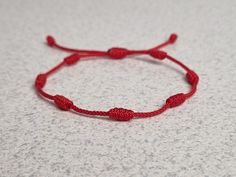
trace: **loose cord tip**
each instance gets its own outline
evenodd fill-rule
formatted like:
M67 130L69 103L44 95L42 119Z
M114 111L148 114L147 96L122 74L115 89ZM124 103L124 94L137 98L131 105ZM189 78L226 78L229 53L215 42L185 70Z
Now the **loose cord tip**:
M178 38L177 34L174 33L170 35L169 40L170 43L174 43L177 39Z
M46 39L47 40L47 44L52 47L53 46L54 46L56 42L54 38L52 36L48 35Z

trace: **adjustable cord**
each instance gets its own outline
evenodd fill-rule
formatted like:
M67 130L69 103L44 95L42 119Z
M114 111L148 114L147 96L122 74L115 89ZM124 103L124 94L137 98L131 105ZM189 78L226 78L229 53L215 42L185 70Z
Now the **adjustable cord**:
M176 107L182 104L196 92L199 79L198 75L194 71L190 69L184 64L160 49L170 44L176 43L177 35L175 34L171 34L168 40L165 42L152 48L144 50L131 50L124 48L113 47L106 51L73 49L57 44L56 40L51 36L47 36L47 42L50 47L56 48L63 51L73 53L64 59L64 60L54 67L48 71L44 73L39 74L36 78L35 85L39 93L44 97L50 100L54 101L58 108L62 110L67 111L72 110L81 114L95 116L107 116L111 119L119 121L128 121L134 118L145 118L154 116L160 114L170 108ZM186 78L187 82L191 85L191 90L187 93L179 93L168 98L165 103L162 107L156 110L149 112L135 112L131 110L122 108L113 108L107 111L98 111L83 109L78 107L74 105L72 101L65 97L61 95L51 95L42 90L45 85L48 77L56 71L66 65L72 65L76 63L81 59L91 57L105 57L116 60L124 58L131 55L148 55L155 59L162 60L167 59L183 68L186 72Z

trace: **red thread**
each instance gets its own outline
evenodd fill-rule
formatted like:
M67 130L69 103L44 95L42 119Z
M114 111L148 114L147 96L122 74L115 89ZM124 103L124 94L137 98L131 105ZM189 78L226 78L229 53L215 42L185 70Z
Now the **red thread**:
M67 98L61 95L55 95L53 98L54 101L57 106L61 109L67 111L70 109L71 109L71 108L73 104L74 103Z
M177 39L177 35L175 34L171 34L169 38L169 42L172 43L174 43Z
M128 54L128 50L124 48L120 48L116 47L118 48L112 48L107 51L107 53L110 58L117 59L121 59L125 58Z
M39 74L36 78L35 82L35 86L39 89L43 88L46 83L47 77L45 74Z
M49 46L68 52L74 53L64 58L64 60L54 67L45 73L39 74L36 78L35 82L35 86L40 94L44 97L50 100L53 100L57 107L65 111L72 110L81 114L93 116L108 116L110 119L120 121L128 121L134 118L145 118L154 116L162 113L169 108L177 107L182 104L196 92L199 79L198 75L192 70L191 70L184 64L160 49L166 46L175 42L177 38L177 34L171 34L167 41L152 48L143 50L131 50L123 48L115 47L110 49L106 51L92 50L88 50L74 49L62 46L56 43L56 40L51 36L47 36L47 42ZM167 59L183 68L186 72L186 79L191 86L190 92L186 93L180 93L172 96L167 99L165 104L160 108L153 111L147 112L135 112L131 110L122 108L113 108L107 111L96 111L83 109L78 107L74 105L72 101L65 97L61 95L57 95L53 96L43 91L43 88L47 81L47 77L66 65L71 65L76 63L81 59L91 57L107 57L113 59L122 59L130 55L149 55L152 57L160 60Z
M160 51L152 49L151 51L150 49L150 55L155 58L162 60L166 58L167 57L167 53L163 51Z
M108 113L109 117L114 120L121 121L127 121L131 120L134 116L134 112L132 110L128 110L123 108L113 108L109 110Z
M198 83L199 79L198 75L193 71L191 70L189 70L186 75L186 78L188 82L192 85L196 85Z
M47 42L49 46L54 46L56 42L54 38L51 36L47 36Z
M183 93L179 93L179 94L174 95L170 97L166 100L166 105L167 103L170 107L171 108L176 107L184 103L186 99L186 97Z
M64 59L65 63L68 65L70 65L74 64L80 60L80 56L76 53L74 54L73 54L65 58Z

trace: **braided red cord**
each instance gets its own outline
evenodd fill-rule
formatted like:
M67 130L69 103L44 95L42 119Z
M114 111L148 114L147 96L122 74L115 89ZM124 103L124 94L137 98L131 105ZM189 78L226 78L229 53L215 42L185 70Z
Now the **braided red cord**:
M112 48L106 51L90 50L85 50L73 49L62 46L56 43L55 39L51 36L47 36L47 42L49 46L68 52L72 52L73 54L67 57L61 62L57 65L45 73L37 75L35 82L35 85L39 93L44 97L50 100L53 100L57 107L64 111L73 110L81 114L93 116L107 116L111 119L119 121L127 121L133 118L145 118L154 116L160 114L170 108L178 106L184 103L186 99L190 97L196 92L199 79L198 75L181 62L176 59L165 52L159 49L175 42L177 38L177 34L171 34L168 40L165 42L150 49L144 50L130 50L123 48L117 48L119 47ZM70 65L74 64L83 58L90 57L105 57L113 59L123 59L129 55L149 55L156 59L162 60L167 59L175 63L181 67L186 71L186 78L187 82L191 85L191 90L187 93L179 93L175 95L171 96L167 99L165 104L160 108L156 110L149 112L134 112L134 111L122 108L113 108L108 111L95 111L83 109L78 107L74 105L72 101L65 97L61 95L51 95L43 91L43 87L45 86L48 76L52 74L59 69L65 65Z

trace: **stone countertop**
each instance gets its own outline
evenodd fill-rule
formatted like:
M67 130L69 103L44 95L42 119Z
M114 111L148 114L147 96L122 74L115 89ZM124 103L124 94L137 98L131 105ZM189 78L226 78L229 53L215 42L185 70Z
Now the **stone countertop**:
M164 1L156 0L138 1L126 0L113 0L87 1L77 0L65 1L61 0L41 1L22 0L17 1L9 0L0 2L0 62L0 177L44 177L48 176L89 177L101 176L106 177L236 177L236 76L236 1L230 0L210 0L206 1L196 0L170 0ZM51 34L61 43L75 48L96 49L105 50L114 46L118 46L136 49L141 49L151 47L165 40L173 31L180 36L176 44L163 49L176 57L198 73L200 77L199 89L195 95L181 106L149 119L139 119L128 122L116 122L98 118L86 117L73 113L60 111L51 104L38 97L33 86L36 75L47 70L63 59L68 54L45 46L45 36ZM87 109L106 110L116 106L128 108L138 111L151 111L162 105L167 97L179 92L185 92L190 88L183 78L183 71L177 66L167 61L159 62L144 56L117 61L99 60L80 61L77 65L66 68L51 77L45 89L51 94L62 94L72 99L76 105Z

